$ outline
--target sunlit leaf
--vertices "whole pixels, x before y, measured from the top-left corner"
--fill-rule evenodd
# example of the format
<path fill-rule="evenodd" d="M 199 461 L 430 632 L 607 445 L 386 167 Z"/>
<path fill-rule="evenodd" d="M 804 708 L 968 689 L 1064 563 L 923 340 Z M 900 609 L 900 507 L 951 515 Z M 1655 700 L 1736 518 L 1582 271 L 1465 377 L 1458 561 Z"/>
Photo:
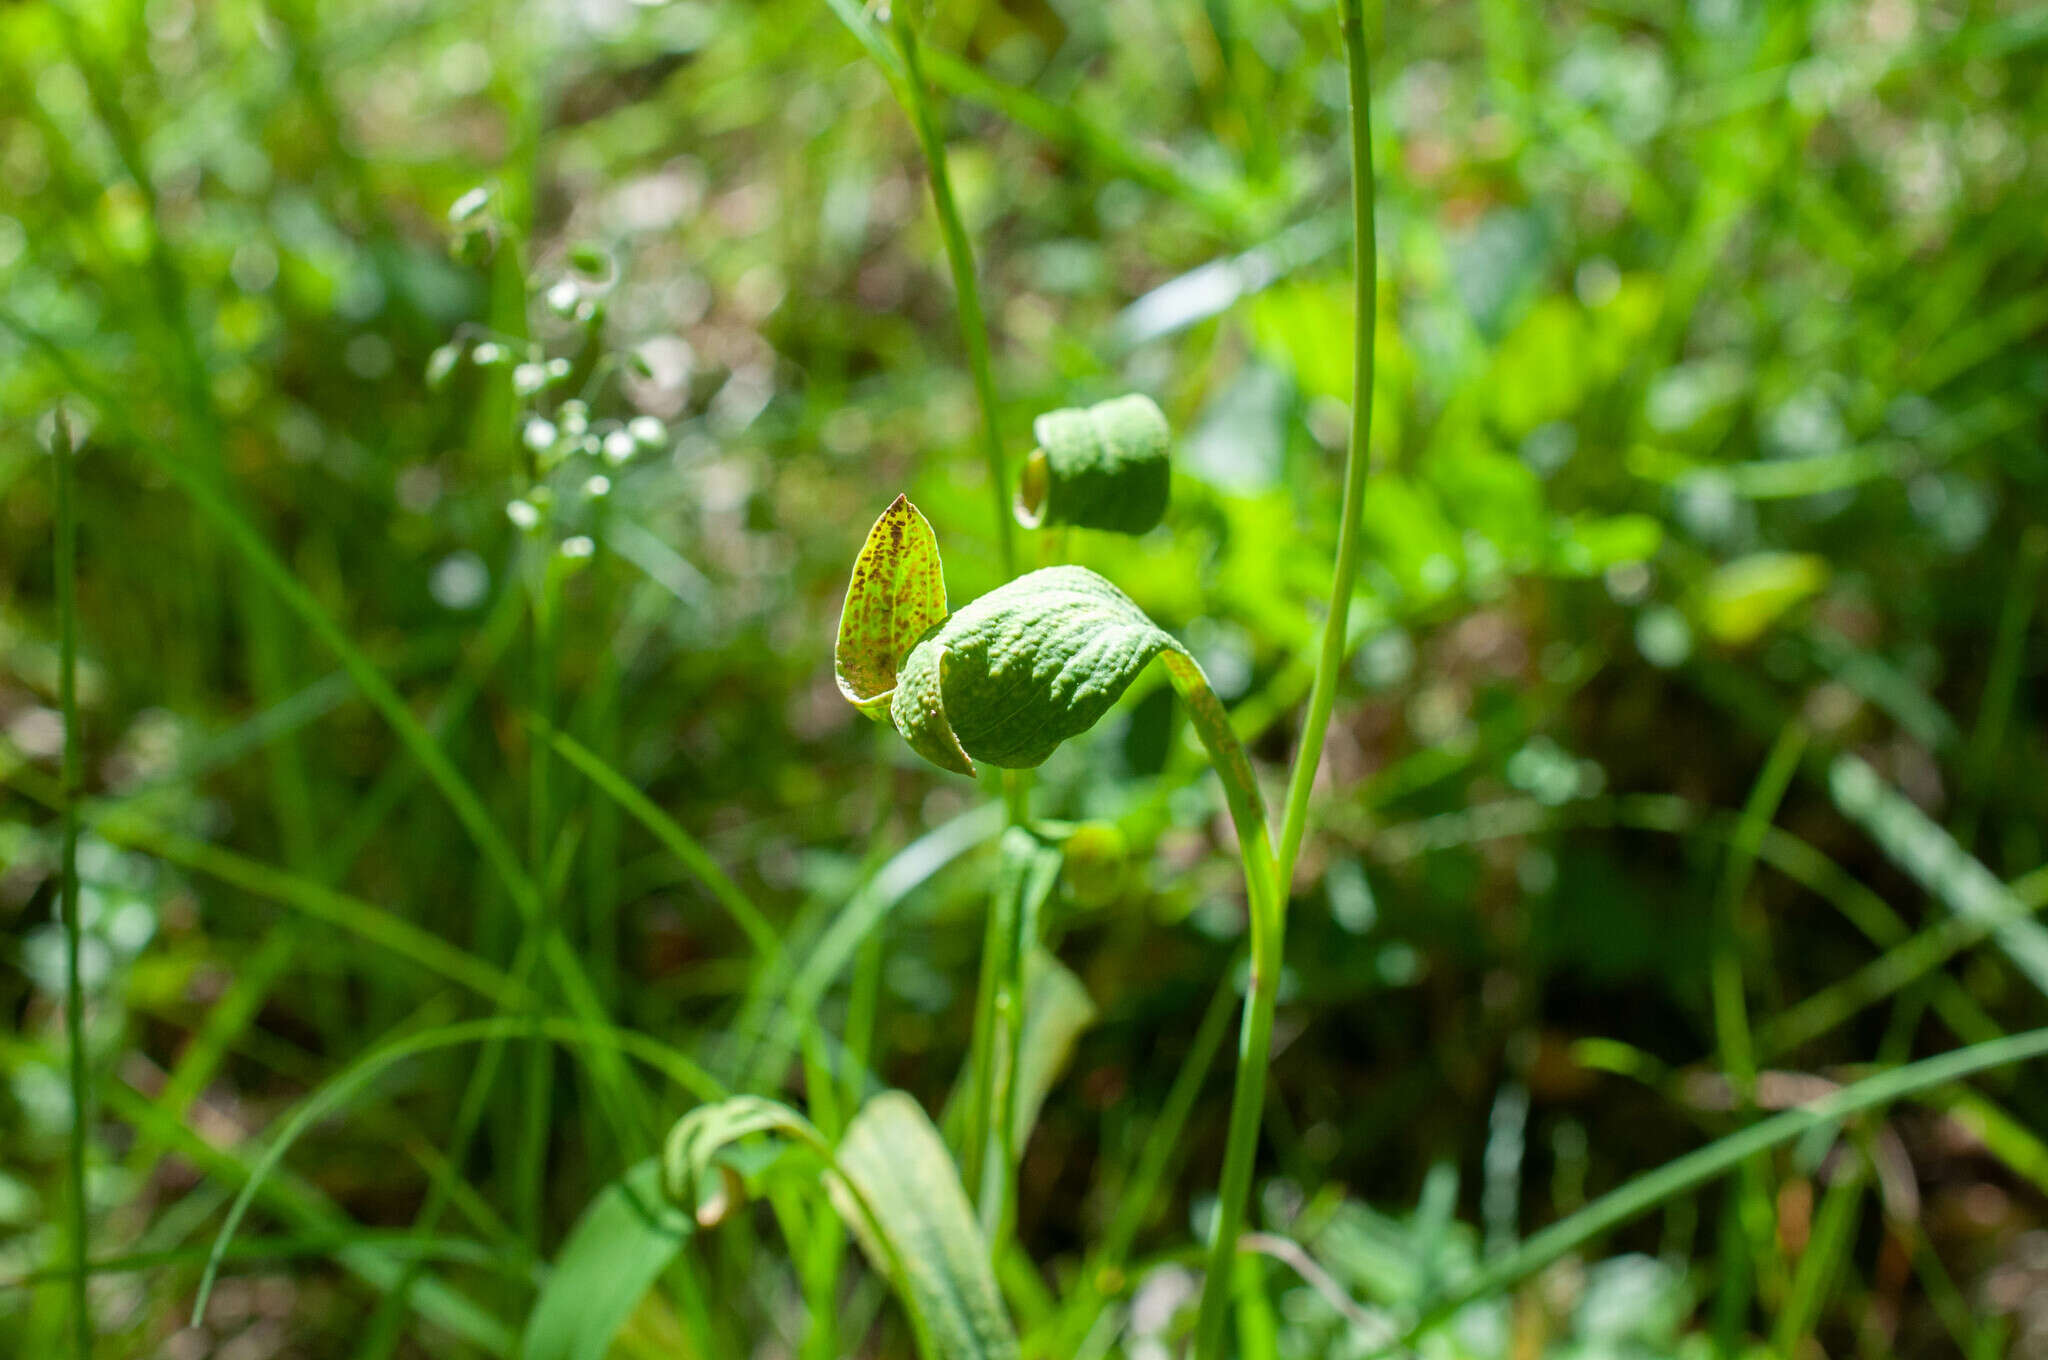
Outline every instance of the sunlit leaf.
<path fill-rule="evenodd" d="M 842 611 L 835 650 L 835 673 L 841 693 L 865 714 L 879 721 L 887 711 L 902 662 L 920 636 L 946 616 L 946 597 L 941 563 L 932 527 L 907 497 L 899 495 L 875 522 L 855 563 Z"/>
<path fill-rule="evenodd" d="M 1110 582 L 1086 568 L 1062 565 L 1033 572 L 971 602 L 917 644 L 904 664 L 890 715 L 913 749 L 943 768 L 972 775 L 975 759 L 1009 769 L 1040 765 L 1060 743 L 1092 727 L 1147 663 L 1163 651 L 1186 652 Z"/>

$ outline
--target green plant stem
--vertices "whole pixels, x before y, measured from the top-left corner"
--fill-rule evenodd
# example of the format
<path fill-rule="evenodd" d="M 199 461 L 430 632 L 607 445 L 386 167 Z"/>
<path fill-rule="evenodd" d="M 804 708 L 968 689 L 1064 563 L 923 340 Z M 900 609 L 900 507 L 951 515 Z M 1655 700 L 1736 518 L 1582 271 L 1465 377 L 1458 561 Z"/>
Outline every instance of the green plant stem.
<path fill-rule="evenodd" d="M 529 1245 L 538 1248 L 549 1122 L 552 1103 L 552 1050 L 544 1040 L 527 1040 L 522 1081 L 523 1112 L 516 1146 L 515 1192 L 518 1200 L 518 1221 Z M 529 869 L 540 895 L 540 914 L 521 925 L 522 935 L 558 928 L 556 894 L 552 891 L 548 863 L 555 841 L 551 787 L 552 748 L 545 740 L 529 740 Z M 549 551 L 538 565 L 532 620 L 533 706 L 543 724 L 551 728 L 555 720 L 555 676 L 558 629 L 563 590 L 564 559 Z"/>
<path fill-rule="evenodd" d="M 1784 728 L 1767 758 L 1736 827 L 1721 888 L 1715 944 L 1710 964 L 1710 980 L 1720 1061 L 1743 1106 L 1753 1103 L 1757 1071 L 1754 1042 L 1743 991 L 1739 909 L 1750 884 L 1765 829 L 1771 824 L 1806 746 L 1805 730 L 1795 722 Z"/>
<path fill-rule="evenodd" d="M 969 1067 L 974 1081 L 969 1096 L 966 1130 L 961 1149 L 963 1183 L 972 1189 L 983 1186 L 997 1099 L 998 1070 L 995 1058 L 998 1023 L 997 1004 L 1015 922 L 1015 884 L 1007 872 L 1001 878 L 987 909 L 982 953 L 970 1043 Z M 989 1228 L 984 1216 L 984 1233 Z"/>
<path fill-rule="evenodd" d="M 1375 359 L 1377 272 L 1374 181 L 1371 142 L 1369 78 L 1360 0 L 1341 0 L 1341 22 L 1348 70 L 1354 250 L 1354 360 L 1350 434 L 1345 467 L 1340 528 L 1328 611 L 1300 744 L 1290 776 L 1277 853 L 1278 880 L 1285 891 L 1307 828 L 1309 804 L 1345 655 L 1348 618 L 1362 547 L 1362 509 L 1370 461 L 1370 438 Z"/>
<path fill-rule="evenodd" d="M 67 416 L 60 409 L 54 417 L 51 446 L 56 478 L 55 588 L 60 635 L 59 698 L 64 735 L 60 772 L 61 790 L 60 908 L 65 942 L 66 994 L 65 1017 L 73 1127 L 67 1164 L 73 1274 L 70 1280 L 74 1335 L 79 1360 L 88 1360 L 92 1346 L 87 1266 L 90 1245 L 86 1191 L 86 1155 L 90 1116 L 83 991 L 81 976 L 82 926 L 79 915 L 79 880 L 77 864 L 78 804 L 81 779 L 80 725 L 76 692 L 77 619 L 76 582 L 76 511 L 74 489 L 74 450 Z"/>
<path fill-rule="evenodd" d="M 1208 1360 L 1221 1354 L 1238 1237 L 1249 1192 L 1262 1118 L 1275 1006 L 1284 951 L 1285 897 L 1281 890 L 1261 798 L 1252 770 L 1221 705 L 1193 660 L 1170 652 L 1162 654 L 1171 680 L 1190 709 L 1194 724 L 1221 781 L 1237 834 L 1247 893 L 1250 943 L 1249 977 L 1224 1160 L 1196 1336 L 1196 1360 Z"/>
<path fill-rule="evenodd" d="M 960 328 L 980 406 L 985 454 L 993 504 L 1003 579 L 1016 575 L 1014 533 L 985 316 L 981 303 L 972 251 L 951 186 L 946 151 L 923 70 L 918 41 L 909 13 L 909 2 L 893 5 L 891 27 L 903 59 L 905 77 L 897 92 L 904 98 L 928 166 L 932 194 L 957 299 Z"/>
<path fill-rule="evenodd" d="M 1341 0 L 1341 19 L 1349 86 L 1354 243 L 1355 337 L 1351 432 L 1344 476 L 1344 497 L 1329 609 L 1301 742 L 1290 777 L 1278 848 L 1270 848 L 1262 817 L 1256 828 L 1246 826 L 1247 817 L 1259 804 L 1257 789 L 1233 735 L 1228 745 L 1242 771 L 1224 769 L 1232 761 L 1217 759 L 1227 795 L 1240 784 L 1231 804 L 1244 861 L 1250 917 L 1250 974 L 1216 1215 L 1194 1339 L 1195 1360 L 1221 1360 L 1239 1235 L 1249 1194 L 1263 1112 L 1275 1006 L 1283 959 L 1287 890 L 1307 822 L 1309 800 L 1343 662 L 1349 611 L 1361 548 L 1362 507 L 1368 466 L 1376 316 L 1376 243 L 1369 107 L 1370 93 L 1360 0 Z M 1207 696 L 1226 735 L 1231 730 L 1212 694 Z M 1202 729 L 1202 704 L 1188 694 Z M 1169 672 L 1180 686 L 1181 670 L 1169 659 Z"/>

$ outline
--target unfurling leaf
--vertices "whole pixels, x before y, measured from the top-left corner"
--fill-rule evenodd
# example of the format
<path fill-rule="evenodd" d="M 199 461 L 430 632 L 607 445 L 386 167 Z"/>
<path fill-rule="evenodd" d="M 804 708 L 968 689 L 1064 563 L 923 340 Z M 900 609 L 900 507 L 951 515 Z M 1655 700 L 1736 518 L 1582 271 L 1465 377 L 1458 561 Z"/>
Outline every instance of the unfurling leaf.
<path fill-rule="evenodd" d="M 843 609 L 835 649 L 835 672 L 841 693 L 866 715 L 880 722 L 889 709 L 902 661 L 923 633 L 946 617 L 946 598 L 941 563 L 932 527 L 906 496 L 899 495 L 876 521 L 854 566 Z"/>
<path fill-rule="evenodd" d="M 672 1127 L 661 1158 L 663 1191 L 671 1202 L 690 1212 L 701 1227 L 712 1227 L 730 1213 L 742 1191 L 719 1158 L 737 1143 L 757 1135 L 774 1133 L 825 1154 L 825 1142 L 805 1117 L 780 1102 L 761 1097 L 741 1095 L 697 1107 L 684 1116 Z"/>
<path fill-rule="evenodd" d="M 1060 743 L 1091 728 L 1149 661 L 1164 651 L 1186 656 L 1186 650 L 1105 578 L 1081 566 L 1057 566 L 1027 574 L 971 602 L 917 642 L 903 663 L 889 714 L 914 750 L 944 768 L 971 776 L 976 759 L 1007 769 L 1040 765 Z"/>
<path fill-rule="evenodd" d="M 1148 396 L 1128 395 L 1089 407 L 1058 410 L 1039 416 L 1033 424 L 1039 447 L 1030 454 L 1022 474 L 1015 508 L 1018 520 L 1028 528 L 1061 524 L 1139 535 L 1156 526 L 1164 516 L 1170 495 L 1169 430 L 1164 414 Z"/>

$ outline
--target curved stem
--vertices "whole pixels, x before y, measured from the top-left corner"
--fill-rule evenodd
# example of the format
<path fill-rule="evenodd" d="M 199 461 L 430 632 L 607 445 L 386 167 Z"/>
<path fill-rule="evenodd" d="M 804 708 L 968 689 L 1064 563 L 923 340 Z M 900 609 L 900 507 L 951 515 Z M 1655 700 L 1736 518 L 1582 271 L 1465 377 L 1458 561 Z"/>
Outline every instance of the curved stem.
<path fill-rule="evenodd" d="M 1015 576 L 1014 534 L 985 317 L 980 299 L 972 250 L 951 187 L 945 145 L 936 120 L 909 11 L 909 0 L 893 5 L 891 27 L 904 61 L 904 79 L 897 92 L 905 98 L 929 170 L 931 190 L 957 298 L 960 327 L 981 410 L 984 450 L 993 500 L 1003 579 Z"/>
<path fill-rule="evenodd" d="M 1375 355 L 1377 268 L 1368 71 L 1359 0 L 1341 0 L 1341 19 L 1349 83 L 1351 162 L 1353 194 L 1355 346 L 1350 435 L 1345 467 L 1341 523 L 1329 607 L 1307 714 L 1290 779 L 1277 854 L 1278 877 L 1283 890 L 1289 882 L 1308 819 L 1308 807 L 1347 646 L 1348 615 L 1362 549 L 1361 532 L 1362 507 L 1370 460 L 1369 446 Z"/>
<path fill-rule="evenodd" d="M 1172 681 L 1188 705 L 1198 733 L 1221 780 L 1237 833 L 1246 884 L 1250 930 L 1250 969 L 1223 1169 L 1196 1334 L 1196 1356 L 1202 1360 L 1219 1354 L 1238 1237 L 1253 1174 L 1264 1099 L 1279 978 L 1284 955 L 1285 901 L 1254 775 L 1223 708 L 1192 659 L 1170 652 L 1162 654 Z"/>
<path fill-rule="evenodd" d="M 1222 1355 L 1235 1256 L 1255 1164 L 1284 941 L 1287 890 L 1307 822 L 1309 799 L 1346 649 L 1349 608 L 1361 550 L 1360 524 L 1368 464 L 1376 314 L 1376 255 L 1367 70 L 1360 0 L 1341 0 L 1341 16 L 1349 81 L 1355 257 L 1355 351 L 1350 442 L 1346 459 L 1343 506 L 1330 603 L 1310 703 L 1290 781 L 1277 850 L 1269 848 L 1249 767 L 1220 707 L 1204 685 L 1210 725 L 1229 738 L 1227 744 L 1212 738 L 1200 700 L 1182 685 L 1219 769 L 1238 824 L 1250 905 L 1251 968 L 1218 1202 L 1194 1341 L 1195 1360 L 1217 1360 Z M 1169 655 L 1169 669 L 1181 687 L 1181 669 Z M 1255 836 L 1246 823 L 1250 816 L 1261 816 Z"/>

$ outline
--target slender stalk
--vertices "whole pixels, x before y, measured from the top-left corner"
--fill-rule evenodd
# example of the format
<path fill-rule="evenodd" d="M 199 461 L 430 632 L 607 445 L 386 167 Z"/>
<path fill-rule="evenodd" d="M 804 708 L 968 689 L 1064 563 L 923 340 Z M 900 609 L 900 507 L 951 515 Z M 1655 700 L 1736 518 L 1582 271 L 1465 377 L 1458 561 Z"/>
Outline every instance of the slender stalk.
<path fill-rule="evenodd" d="M 1277 854 L 1278 877 L 1283 892 L 1288 884 L 1307 825 L 1309 803 L 1346 650 L 1348 616 L 1362 549 L 1361 526 L 1363 501 L 1368 472 L 1376 335 L 1377 265 L 1369 83 L 1360 0 L 1341 0 L 1340 10 L 1348 73 L 1354 246 L 1354 364 L 1349 445 L 1346 460 L 1339 537 L 1328 612 L 1300 744 L 1290 777 Z"/>
<path fill-rule="evenodd" d="M 1348 72 L 1354 229 L 1355 341 L 1351 431 L 1344 476 L 1344 495 L 1330 603 L 1300 747 L 1292 770 L 1278 846 L 1270 850 L 1262 820 L 1255 833 L 1244 823 L 1259 801 L 1247 764 L 1239 774 L 1217 761 L 1227 794 L 1240 781 L 1250 787 L 1232 799 L 1245 868 L 1250 918 L 1250 975 L 1216 1216 L 1194 1340 L 1195 1360 L 1219 1360 L 1223 1352 L 1237 1244 L 1253 1173 L 1264 1102 L 1275 1006 L 1283 958 L 1287 890 L 1307 822 L 1309 799 L 1346 649 L 1349 608 L 1360 556 L 1362 504 L 1368 467 L 1377 292 L 1369 81 L 1360 0 L 1341 0 L 1341 23 Z M 1199 730 L 1204 720 L 1201 704 L 1190 694 Z M 1232 737 L 1227 751 L 1243 766 L 1243 756 Z M 1179 686 L 1181 673 L 1169 657 L 1169 668 Z"/>
<path fill-rule="evenodd" d="M 904 62 L 905 79 L 897 90 L 905 100 L 928 165 L 931 191 L 957 297 L 960 328 L 981 409 L 984 449 L 993 501 L 1002 575 L 1007 581 L 1016 571 L 1014 533 L 985 318 L 979 294 L 973 253 L 951 187 L 945 148 L 922 67 L 918 41 L 908 10 L 916 0 L 900 0 L 892 6 L 891 28 Z"/>
<path fill-rule="evenodd" d="M 1767 758 L 1736 827 L 1721 888 L 1716 933 L 1710 965 L 1710 980 L 1720 1061 L 1743 1106 L 1753 1104 L 1757 1071 L 1754 1041 L 1744 993 L 1739 941 L 1739 908 L 1751 882 L 1764 830 L 1771 824 L 1806 746 L 1805 728 L 1795 722 L 1785 726 Z"/>
<path fill-rule="evenodd" d="M 1220 778 L 1237 834 L 1246 885 L 1250 926 L 1250 975 L 1217 1209 L 1196 1334 L 1196 1360 L 1219 1356 L 1239 1234 L 1252 1177 L 1263 1108 L 1277 990 L 1284 951 L 1285 897 L 1281 891 L 1262 801 L 1253 773 L 1221 705 L 1194 662 L 1171 651 L 1162 655 L 1172 681 L 1189 707 L 1197 731 Z"/>
<path fill-rule="evenodd" d="M 514 1190 L 517 1197 L 519 1225 L 531 1247 L 539 1244 L 549 1122 L 552 1103 L 552 1051 L 544 1040 L 525 1043 L 521 1122 L 515 1148 Z M 549 551 L 537 565 L 531 639 L 533 673 L 531 680 L 533 706 L 545 731 L 556 719 L 555 684 L 558 633 L 563 591 L 564 559 Z M 552 748 L 545 740 L 529 741 L 529 866 L 541 898 L 540 916 L 522 924 L 522 934 L 558 928 L 557 903 L 548 867 L 555 842 L 551 780 Z"/>
<path fill-rule="evenodd" d="M 945 146 L 923 68 L 918 39 L 909 11 L 915 0 L 895 0 L 889 23 L 903 63 L 902 78 L 891 82 L 910 114 L 929 170 L 931 191 L 958 303 L 958 320 L 976 390 L 1003 579 L 1014 578 L 1017 570 L 1015 536 L 986 324 L 971 246 L 952 190 Z M 996 1015 L 1000 978 L 1021 962 L 1033 941 L 1012 938 L 1016 913 L 991 909 L 977 1004 L 972 1064 L 975 1087 L 970 1100 L 969 1137 L 966 1148 L 967 1183 L 983 1185 L 982 1218 L 992 1252 L 999 1258 L 1014 1209 L 1014 1149 L 1009 1146 L 1011 1133 L 1006 1120 L 1001 1082 L 1014 1082 L 1014 1064 L 1006 1073 L 994 1059 L 998 1022 L 1006 1020 L 1011 1036 L 1021 1032 L 1022 1017 L 1014 1011 L 1006 1017 Z M 1003 771 L 999 779 L 1009 824 L 1020 827 L 1029 824 L 1030 771 Z M 1021 1006 L 1020 987 L 1011 1006 Z"/>
<path fill-rule="evenodd" d="M 71 1220 L 71 1299 L 76 1349 L 81 1360 L 90 1356 L 93 1332 L 89 1308 L 87 1263 L 89 1251 L 88 1207 L 86 1197 L 86 1149 L 89 1126 L 89 1091 L 81 971 L 82 927 L 79 915 L 79 882 L 77 866 L 78 803 L 81 780 L 80 725 L 76 695 L 77 612 L 76 591 L 76 518 L 72 437 L 67 416 L 60 410 L 55 414 L 51 450 L 55 464 L 56 486 L 55 588 L 60 630 L 59 695 L 64 734 L 60 771 L 61 793 L 60 908 L 64 931 L 66 976 L 66 1027 L 73 1126 L 67 1167 Z"/>
<path fill-rule="evenodd" d="M 985 1233 L 989 1222 L 987 1166 L 999 1075 L 995 1058 L 998 998 L 1015 922 L 1015 897 L 1022 876 L 1007 871 L 1007 865 L 987 908 L 982 954 L 970 1042 L 969 1068 L 974 1078 L 967 1106 L 966 1132 L 961 1146 L 963 1184 L 980 1188 Z M 1012 853 L 1006 840 L 1003 851 L 1006 857 Z"/>

